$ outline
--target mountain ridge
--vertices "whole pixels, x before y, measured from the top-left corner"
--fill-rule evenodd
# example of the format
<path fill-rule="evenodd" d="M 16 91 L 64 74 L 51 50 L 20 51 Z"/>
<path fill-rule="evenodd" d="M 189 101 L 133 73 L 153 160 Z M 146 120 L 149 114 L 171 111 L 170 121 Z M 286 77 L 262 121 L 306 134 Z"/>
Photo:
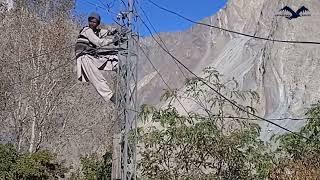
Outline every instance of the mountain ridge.
<path fill-rule="evenodd" d="M 170 34 L 165 33 L 159 34 L 169 47 L 170 52 L 183 61 L 184 64 L 197 74 L 201 74 L 201 69 L 207 66 L 213 66 L 224 75 L 226 79 L 235 78 L 240 84 L 242 89 L 252 89 L 258 92 L 261 99 L 260 104 L 257 108 L 260 116 L 267 118 L 303 117 L 306 108 L 317 101 L 319 94 L 319 74 L 315 71 L 319 65 L 319 52 L 316 45 L 279 43 L 246 37 L 199 25 L 194 25 L 189 31 Z M 258 1 L 242 0 L 238 1 L 229 1 L 225 8 L 219 11 L 216 15 L 206 18 L 201 22 L 248 34 L 271 39 L 298 41 L 312 41 L 320 39 L 320 35 L 317 30 L 320 24 L 312 15 L 317 13 L 316 7 L 320 7 L 320 3 L 316 1 L 297 2 L 293 1 L 266 1 L 262 0 Z M 164 76 L 167 82 L 173 87 L 183 87 L 183 76 L 175 77 L 174 75 L 180 73 L 170 57 L 160 50 L 150 37 L 143 41 L 152 51 L 148 54 Z M 285 4 L 295 9 L 303 5 L 310 9 L 311 15 L 289 20 L 282 16 L 276 16 Z M 155 77 L 154 84 L 150 83 L 143 88 L 141 94 L 145 92 L 153 97 L 157 97 L 156 93 L 160 94 L 159 89 L 166 87 Z M 262 137 L 267 140 L 274 133 L 285 133 L 281 130 L 267 123 L 260 123 L 262 130 Z M 285 120 L 276 123 L 293 130 L 297 130 L 303 125 L 305 121 L 297 121 Z M 144 95 L 140 95 L 146 102 L 155 100 Z M 153 72 L 149 67 L 149 72 L 143 72 L 147 74 Z M 152 92 L 152 89 L 157 87 L 157 92 Z"/>

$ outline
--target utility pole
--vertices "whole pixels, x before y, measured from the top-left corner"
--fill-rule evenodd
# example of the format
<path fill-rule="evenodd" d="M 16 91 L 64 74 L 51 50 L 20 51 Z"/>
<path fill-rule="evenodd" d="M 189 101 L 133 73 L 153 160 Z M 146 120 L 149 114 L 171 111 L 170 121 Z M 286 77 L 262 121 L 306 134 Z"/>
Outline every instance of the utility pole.
<path fill-rule="evenodd" d="M 114 148 L 114 152 L 113 156 L 115 157 L 113 163 L 114 163 L 112 173 L 113 171 L 112 179 L 116 179 L 129 180 L 136 179 L 136 143 L 134 139 L 135 133 L 137 126 L 137 65 L 138 59 L 136 42 L 138 38 L 134 33 L 135 32 L 135 28 L 133 20 L 134 15 L 135 15 L 133 6 L 134 0 L 128 0 L 128 7 L 127 11 L 120 13 L 123 24 L 127 29 L 126 38 L 126 42 L 121 45 L 124 51 L 119 51 L 119 65 L 117 90 L 118 94 L 117 99 L 118 116 L 118 120 L 120 123 L 121 133 L 120 137 L 114 139 L 114 146 L 119 146 Z M 116 149 L 121 149 L 120 152 Z M 136 37 L 136 40 L 132 39 Z"/>

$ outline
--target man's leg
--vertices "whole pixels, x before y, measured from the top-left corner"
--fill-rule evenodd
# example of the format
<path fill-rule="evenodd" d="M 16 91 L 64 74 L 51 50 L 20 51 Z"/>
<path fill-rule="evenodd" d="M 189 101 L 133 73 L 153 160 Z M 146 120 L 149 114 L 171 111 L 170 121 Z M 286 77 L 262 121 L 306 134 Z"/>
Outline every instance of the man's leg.
<path fill-rule="evenodd" d="M 94 62 L 99 60 L 89 55 L 85 55 L 79 58 L 79 59 L 82 63 L 83 70 L 84 72 L 87 76 L 89 80 L 96 89 L 101 96 L 103 97 L 106 102 L 110 101 L 111 96 L 112 98 L 113 93 L 109 86 L 108 86 L 106 78 L 104 77 L 96 65 L 96 62 Z"/>

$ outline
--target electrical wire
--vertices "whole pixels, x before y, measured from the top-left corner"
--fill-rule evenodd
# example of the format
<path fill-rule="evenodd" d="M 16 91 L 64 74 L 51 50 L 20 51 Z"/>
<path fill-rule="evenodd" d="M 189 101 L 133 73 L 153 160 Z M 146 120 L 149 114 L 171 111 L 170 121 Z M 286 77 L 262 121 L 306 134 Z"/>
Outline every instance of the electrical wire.
<path fill-rule="evenodd" d="M 163 44 L 167 51 L 168 50 L 169 50 L 165 43 L 159 34 L 156 29 L 151 22 L 143 8 L 142 8 L 138 3 L 139 7 L 143 13 L 146 18 L 146 19 L 150 25 L 156 35 L 160 40 L 162 44 Z M 187 77 L 179 65 L 176 61 L 174 61 L 179 70 L 185 79 L 187 79 Z M 139 15 L 138 18 L 142 21 L 143 21 L 141 17 Z"/>
<path fill-rule="evenodd" d="M 230 30 L 220 27 L 209 24 L 198 22 L 195 21 L 180 14 L 169 9 L 159 5 L 151 0 L 146 0 L 149 2 L 160 9 L 161 9 L 177 16 L 192 23 L 196 24 L 213 28 L 217 29 L 231 33 L 253 38 L 267 41 L 283 43 L 302 44 L 315 44 L 319 45 L 320 43 L 320 42 L 312 41 L 296 41 L 284 40 L 272 39 L 263 37 L 259 37 L 254 35 L 246 34 L 241 32 Z"/>
<path fill-rule="evenodd" d="M 118 14 L 112 11 L 111 8 L 112 8 L 109 4 L 105 4 L 102 0 L 99 0 L 100 3 L 105 7 L 106 7 L 108 12 L 115 15 L 119 15 Z M 114 2 L 115 2 L 115 1 L 114 0 Z"/>
<path fill-rule="evenodd" d="M 91 2 L 87 0 L 80 0 L 95 7 L 98 8 L 105 10 L 107 10 L 107 12 L 117 15 L 117 13 L 115 13 L 111 11 L 110 12 L 107 5 L 107 8 L 101 6 L 97 4 Z M 105 4 L 100 1 L 103 5 Z"/>
<path fill-rule="evenodd" d="M 316 119 L 314 118 L 276 118 L 272 119 L 268 119 L 268 120 L 273 121 L 290 120 L 297 121 L 302 121 L 312 119 Z M 236 117 L 228 116 L 226 117 L 222 117 L 225 118 L 234 118 L 232 119 L 236 118 L 240 119 L 253 120 L 257 120 L 256 118 L 252 118 L 240 117 Z M 153 35 L 151 31 L 148 32 L 152 35 L 151 36 Z M 142 23 L 146 26 L 147 26 L 145 22 Z M 142 22 L 143 20 L 139 18 Z M 159 37 L 160 39 L 162 38 L 160 37 Z M 168 50 L 167 47 L 166 50 Z"/>
<path fill-rule="evenodd" d="M 108 7 L 109 6 L 104 7 L 97 5 L 86 0 L 82 0 L 82 1 L 87 3 L 97 8 L 99 8 L 106 11 L 110 14 L 113 14 L 117 16 L 120 15 L 116 13 L 111 11 Z M 112 17 L 111 16 L 112 21 L 117 24 L 117 25 L 122 26 L 121 24 Z"/>
<path fill-rule="evenodd" d="M 280 125 L 269 120 L 259 116 L 243 108 L 236 103 L 231 100 L 219 92 L 208 83 L 202 78 L 201 78 L 192 71 L 177 58 L 170 52 L 165 49 L 158 41 L 153 35 L 152 36 L 153 40 L 157 43 L 162 50 L 167 53 L 170 57 L 177 62 L 183 67 L 190 73 L 198 79 L 205 85 L 217 94 L 228 102 L 235 107 L 244 112 L 256 118 L 269 123 L 275 126 L 293 134 L 299 137 L 312 141 L 311 139 L 302 135 L 292 131 L 287 128 Z M 152 34 L 150 29 L 145 23 L 143 23 L 151 34 Z"/>
<path fill-rule="evenodd" d="M 150 64 L 151 64 L 152 68 L 156 71 L 160 78 L 167 87 L 171 93 L 175 96 L 176 96 L 174 92 L 167 82 L 166 82 L 164 78 L 160 72 L 155 66 L 152 62 L 151 60 L 141 46 L 136 40 L 136 39 L 133 38 L 136 42 L 138 44 L 139 48 L 145 56 Z M 183 109 L 187 114 L 189 117 L 190 118 L 191 118 L 188 111 L 186 109 L 182 103 L 177 97 L 176 99 Z"/>
<path fill-rule="evenodd" d="M 214 116 L 210 116 L 213 117 L 227 119 L 239 119 L 246 120 L 259 121 L 263 121 L 260 119 L 256 118 L 252 118 L 237 116 L 226 116 L 212 115 Z M 300 121 L 311 120 L 316 119 L 320 119 L 318 118 L 276 118 L 272 119 L 268 119 L 268 120 L 279 121 L 287 120 Z M 135 112 L 139 114 L 140 114 L 144 111 L 140 111 L 131 109 L 127 109 L 127 110 Z"/>

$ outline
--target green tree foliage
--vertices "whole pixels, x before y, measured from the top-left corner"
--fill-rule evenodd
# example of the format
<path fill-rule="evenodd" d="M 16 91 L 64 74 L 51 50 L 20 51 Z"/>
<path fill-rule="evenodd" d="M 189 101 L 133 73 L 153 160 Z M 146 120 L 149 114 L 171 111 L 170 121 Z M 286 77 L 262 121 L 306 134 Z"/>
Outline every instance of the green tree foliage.
<path fill-rule="evenodd" d="M 234 107 L 209 89 L 205 88 L 204 83 L 198 79 L 188 79 L 186 90 L 181 93 L 175 92 L 167 92 L 162 98 L 171 100 L 167 108 L 157 110 L 149 106 L 143 106 L 143 113 L 141 114 L 147 127 L 143 129 L 139 129 L 139 137 L 142 148 L 140 149 L 141 157 L 139 163 L 139 167 L 143 178 L 152 179 L 262 179 L 266 178 L 272 166 L 271 156 L 267 150 L 267 146 L 258 138 L 260 130 L 258 126 L 247 121 L 242 121 L 234 116 L 250 117 L 249 115 Z M 241 101 L 248 106 L 241 107 L 252 112 L 255 110 L 249 106 L 258 100 L 257 94 L 251 91 L 237 91 L 238 85 L 234 80 L 222 83 L 220 74 L 212 68 L 206 68 L 204 72 L 205 74 L 205 81 L 214 87 L 233 101 Z M 171 105 L 177 98 L 182 99 L 187 99 L 196 102 L 199 113 L 190 113 L 186 115 L 179 114 L 175 107 Z"/>
<path fill-rule="evenodd" d="M 76 171 L 78 172 L 73 173 L 71 179 L 73 180 L 77 180 L 81 179 L 86 180 L 109 180 L 111 179 L 112 165 L 112 155 L 110 152 L 106 152 L 103 156 L 104 157 L 100 158 L 95 154 L 85 156 L 80 158 L 81 162 L 81 171 Z"/>
<path fill-rule="evenodd" d="M 176 90 L 165 92 L 162 98 L 169 101 L 169 105 L 161 109 L 146 105 L 142 106 L 141 117 L 144 123 L 144 127 L 138 130 L 140 153 L 141 157 L 139 163 L 140 172 L 143 179 L 271 179 L 278 180 L 295 179 L 299 180 L 306 179 L 315 180 L 320 178 L 320 103 L 314 105 L 306 111 L 306 115 L 309 119 L 306 124 L 298 133 L 307 138 L 302 138 L 291 133 L 278 136 L 272 139 L 272 144 L 279 145 L 276 150 L 272 151 L 268 144 L 263 143 L 259 138 L 260 130 L 259 126 L 248 122 L 254 118 L 231 105 L 228 101 L 206 87 L 202 81 L 204 80 L 233 102 L 241 102 L 241 108 L 251 112 L 256 113 L 254 107 L 259 98 L 256 93 L 249 91 L 239 91 L 237 82 L 233 80 L 221 83 L 221 75 L 212 68 L 205 68 L 204 73 L 204 79 L 188 79 L 186 89 L 181 92 Z M 193 112 L 183 115 L 177 110 L 174 104 L 177 99 L 190 101 L 197 104 L 195 108 L 197 113 Z"/>
<path fill-rule="evenodd" d="M 141 136 L 144 147 L 141 153 L 142 158 L 139 164 L 142 170 L 142 175 L 151 179 L 259 179 L 267 176 L 266 168 L 270 167 L 270 157 L 266 152 L 264 144 L 258 139 L 259 133 L 259 128 L 253 125 L 227 134 L 221 134 L 221 131 L 213 121 L 209 120 L 203 120 L 194 124 L 188 124 L 187 117 L 179 115 L 173 106 L 168 109 L 157 111 L 153 119 L 154 122 L 159 122 L 160 128 L 152 127 L 145 131 L 141 132 Z M 195 115 L 195 120 L 199 121 Z"/>
<path fill-rule="evenodd" d="M 17 158 L 17 153 L 12 145 L 4 145 L 0 144 L 0 179 L 13 179 L 14 175 L 12 170 L 16 164 Z"/>
<path fill-rule="evenodd" d="M 320 175 L 320 103 L 314 105 L 307 111 L 306 115 L 310 118 L 305 126 L 301 129 L 299 133 L 310 140 L 303 139 L 292 134 L 287 134 L 280 136 L 275 139 L 279 141 L 280 145 L 277 151 L 279 158 L 278 163 L 271 175 L 271 179 L 306 179 L 310 180 L 314 179 L 319 179 Z"/>
<path fill-rule="evenodd" d="M 45 179 L 53 179 L 64 178 L 66 173 L 68 172 L 68 168 L 65 167 L 63 163 L 56 162 L 56 156 L 47 151 L 39 151 L 35 153 L 29 154 L 30 153 L 21 154 L 17 153 L 16 149 L 11 145 L 0 145 L 0 178 L 9 180 L 14 179 L 30 180 Z"/>

